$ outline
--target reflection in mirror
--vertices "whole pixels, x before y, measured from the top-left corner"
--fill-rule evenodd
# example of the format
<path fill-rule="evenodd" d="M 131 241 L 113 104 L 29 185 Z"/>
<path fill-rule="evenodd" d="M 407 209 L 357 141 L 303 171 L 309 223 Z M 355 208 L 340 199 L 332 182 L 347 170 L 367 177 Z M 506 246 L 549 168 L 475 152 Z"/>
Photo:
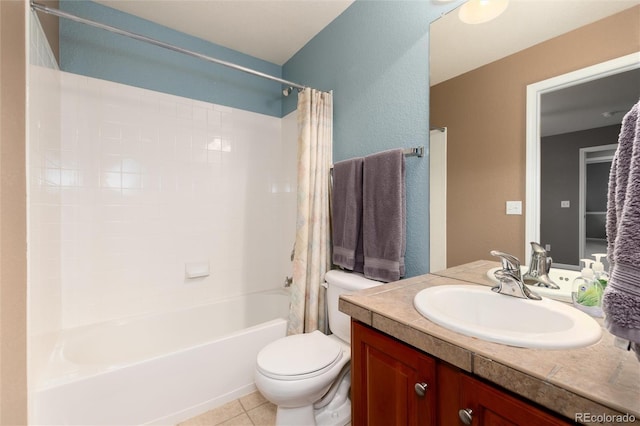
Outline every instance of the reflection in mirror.
<path fill-rule="evenodd" d="M 584 83 L 544 93 L 540 99 L 540 242 L 551 252 L 555 265 L 566 268 L 577 269 L 581 258 L 591 258 L 596 253 L 606 253 L 606 235 L 605 224 L 609 170 L 617 142 L 622 117 L 635 103 L 640 96 L 640 68 L 606 76 Z"/>
<path fill-rule="evenodd" d="M 640 52 L 569 73 L 530 85 L 527 90 L 527 178 L 527 240 L 539 241 L 551 254 L 556 268 L 580 269 L 580 259 L 590 258 L 597 253 L 606 253 L 607 246 L 605 224 L 609 170 L 617 142 L 622 116 L 640 99 Z"/>
<path fill-rule="evenodd" d="M 451 267 L 480 259 L 492 260 L 489 252 L 494 249 L 510 253 L 527 263 L 530 257 L 529 241 L 540 240 L 539 199 L 540 186 L 538 169 L 527 167 L 530 132 L 528 128 L 527 87 L 533 83 L 635 53 L 635 62 L 640 62 L 640 43 L 639 0 L 623 1 L 596 0 L 587 2 L 533 1 L 511 1 L 506 11 L 496 19 L 484 24 L 463 26 L 454 11 L 432 23 L 430 30 L 430 126 L 447 127 L 447 266 Z M 506 204 L 513 201 L 522 203 L 522 214 L 506 212 Z M 561 197 L 556 201 L 570 201 L 571 208 L 579 209 L 580 201 Z M 552 244 L 551 256 L 555 258 L 556 247 Z M 575 209 L 574 223 L 578 224 L 578 213 Z M 600 145 L 612 143 L 607 138 Z M 539 161 L 536 156 L 534 164 L 538 168 Z M 579 16 L 582 22 L 573 21 Z M 561 7 L 571 8 L 562 12 Z"/>

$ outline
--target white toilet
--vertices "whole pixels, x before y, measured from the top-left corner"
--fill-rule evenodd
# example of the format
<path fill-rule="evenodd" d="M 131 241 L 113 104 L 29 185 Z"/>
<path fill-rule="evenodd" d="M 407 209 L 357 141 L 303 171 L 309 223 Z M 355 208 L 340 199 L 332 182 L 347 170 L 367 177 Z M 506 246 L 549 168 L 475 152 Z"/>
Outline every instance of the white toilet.
<path fill-rule="evenodd" d="M 325 283 L 327 290 L 327 297 L 329 328 L 333 334 L 328 336 L 319 331 L 281 338 L 265 346 L 258 354 L 255 375 L 255 384 L 264 397 L 277 406 L 276 425 L 307 426 L 315 425 L 328 426 L 343 426 L 351 420 L 351 405 L 349 397 L 350 383 L 350 317 L 338 311 L 338 302 L 340 294 L 349 293 L 383 284 L 366 278 L 359 274 L 335 270 L 325 273 Z"/>

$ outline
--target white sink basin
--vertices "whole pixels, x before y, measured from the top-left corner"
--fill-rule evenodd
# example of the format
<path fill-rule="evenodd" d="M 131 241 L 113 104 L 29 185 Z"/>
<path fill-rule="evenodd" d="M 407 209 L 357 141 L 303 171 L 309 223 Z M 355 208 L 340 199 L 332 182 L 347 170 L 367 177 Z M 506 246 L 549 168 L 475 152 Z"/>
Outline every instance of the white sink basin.
<path fill-rule="evenodd" d="M 569 305 L 545 298 L 541 300 L 531 300 L 518 298 L 493 292 L 489 287 L 474 285 L 442 285 L 420 291 L 414 298 L 414 305 L 420 314 L 438 325 L 465 335 L 493 342 L 519 347 L 549 349 L 563 349 L 583 347 L 597 342 L 601 336 L 601 327 L 593 318 Z"/>
<path fill-rule="evenodd" d="M 555 268 L 550 268 L 549 276 L 560 288 L 558 289 L 554 289 L 529 285 L 529 288 L 541 296 L 570 303 L 572 301 L 571 297 L 572 283 L 574 279 L 581 275 L 579 271 L 568 270 Z M 502 268 L 497 267 L 489 270 L 486 274 L 489 279 L 498 284 L 498 279 L 495 277 L 494 272 Z M 521 266 L 521 274 L 524 275 L 528 270 L 528 266 L 523 266 Z"/>

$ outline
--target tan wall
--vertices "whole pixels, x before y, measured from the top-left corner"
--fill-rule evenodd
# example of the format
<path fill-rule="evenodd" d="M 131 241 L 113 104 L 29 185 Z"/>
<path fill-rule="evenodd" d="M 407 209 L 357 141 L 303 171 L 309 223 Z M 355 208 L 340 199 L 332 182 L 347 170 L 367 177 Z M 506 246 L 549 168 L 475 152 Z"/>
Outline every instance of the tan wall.
<path fill-rule="evenodd" d="M 26 226 L 25 113 L 26 101 L 25 0 L 0 0 L 0 7 L 0 425 L 18 425 L 27 423 L 26 340 L 26 273 L 27 269 L 26 254 Z"/>
<path fill-rule="evenodd" d="M 453 266 L 480 259 L 492 259 L 488 251 L 495 249 L 511 253 L 524 261 L 526 144 L 525 114 L 526 86 L 533 83 L 631 53 L 640 51 L 640 5 L 558 37 L 431 87 L 430 122 L 432 126 L 446 126 L 448 130 L 447 249 L 447 266 Z M 523 215 L 505 215 L 506 200 L 523 200 Z"/>

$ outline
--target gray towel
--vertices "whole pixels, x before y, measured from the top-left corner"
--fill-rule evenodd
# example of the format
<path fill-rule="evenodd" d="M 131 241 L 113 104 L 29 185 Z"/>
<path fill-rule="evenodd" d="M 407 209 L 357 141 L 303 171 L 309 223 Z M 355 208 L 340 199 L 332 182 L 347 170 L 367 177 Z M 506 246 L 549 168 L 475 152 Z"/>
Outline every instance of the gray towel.
<path fill-rule="evenodd" d="M 333 249 L 332 260 L 335 265 L 345 269 L 363 272 L 364 257 L 363 252 L 362 225 L 362 190 L 363 168 L 363 158 L 356 158 L 335 163 L 333 169 L 333 183 L 332 202 L 333 218 L 332 229 Z"/>
<path fill-rule="evenodd" d="M 405 189 L 405 168 L 404 155 L 402 149 L 396 149 L 379 153 L 365 157 L 363 171 L 363 229 L 364 251 L 364 273 L 365 277 L 385 282 L 396 281 L 405 274 L 404 260 L 406 245 L 406 212 Z"/>
<path fill-rule="evenodd" d="M 603 308 L 606 314 L 605 325 L 612 334 L 633 342 L 631 346 L 640 361 L 640 122 L 639 117 L 640 101 L 624 116 L 619 137 L 619 144 L 612 162 L 609 183 L 607 214 L 608 259 L 610 263 L 610 278 L 603 297 Z"/>

